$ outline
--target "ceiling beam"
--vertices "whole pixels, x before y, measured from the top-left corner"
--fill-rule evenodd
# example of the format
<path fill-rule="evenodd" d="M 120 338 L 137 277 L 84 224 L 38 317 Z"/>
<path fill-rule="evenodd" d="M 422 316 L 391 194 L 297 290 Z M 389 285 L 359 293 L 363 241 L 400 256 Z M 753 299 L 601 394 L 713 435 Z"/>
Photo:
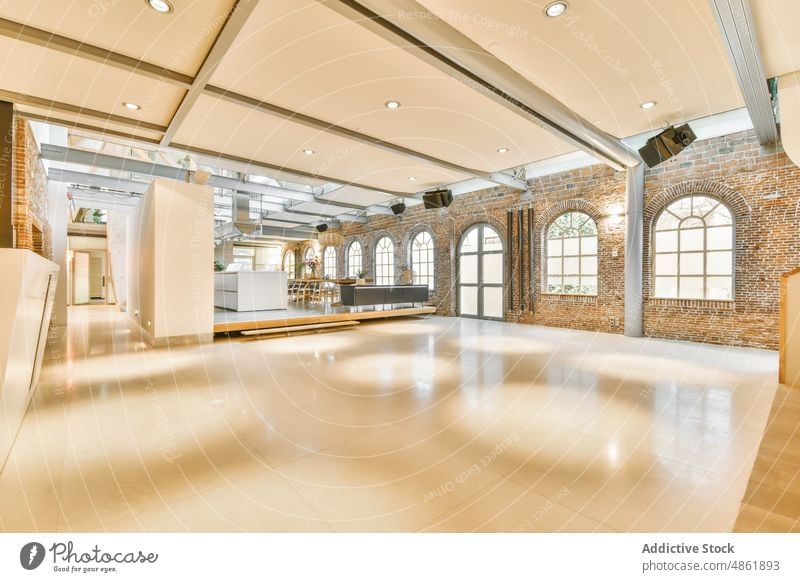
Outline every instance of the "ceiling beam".
<path fill-rule="evenodd" d="M 532 83 L 516 71 L 413 0 L 316 0 L 450 76 L 462 84 L 490 98 L 557 137 L 585 151 L 599 160 L 618 170 L 635 166 L 641 162 L 638 155 L 612 136 L 602 131 Z M 415 18 L 408 18 L 406 14 L 414 14 Z"/>
<path fill-rule="evenodd" d="M 764 145 L 777 142 L 779 138 L 771 99 L 761 59 L 757 37 L 749 0 L 710 0 L 721 34 L 722 41 L 725 46 L 760 143 Z"/>
<path fill-rule="evenodd" d="M 26 25 L 0 18 L 0 35 L 37 46 L 95 62 L 102 65 L 113 67 L 185 88 L 191 88 L 193 80 L 191 76 L 185 75 L 166 68 L 139 60 L 95 46 Z"/>
<path fill-rule="evenodd" d="M 318 232 L 314 229 L 306 229 L 301 227 L 295 228 L 284 228 L 265 225 L 261 225 L 261 236 L 271 236 L 288 239 L 303 240 L 316 240 L 318 237 Z"/>
<path fill-rule="evenodd" d="M 109 129 L 100 129 L 94 126 L 72 121 L 69 121 L 44 115 L 40 115 L 20 110 L 15 113 L 28 120 L 41 122 L 59 126 L 89 131 L 106 135 L 149 144 L 156 145 L 160 143 L 160 139 L 137 136 L 131 134 Z"/>
<path fill-rule="evenodd" d="M 284 222 L 290 224 L 306 226 L 313 226 L 316 221 L 305 219 L 307 220 L 300 220 L 301 217 L 285 216 L 290 213 L 286 209 L 276 212 L 265 212 L 262 218 L 263 220 L 279 222 Z"/>
<path fill-rule="evenodd" d="M 523 182 L 506 175 L 501 176 L 497 173 L 487 172 L 470 168 L 451 162 L 365 134 L 272 104 L 209 85 L 205 88 L 205 93 L 238 105 L 262 111 L 285 120 L 290 121 L 320 131 L 406 157 L 412 158 L 459 173 L 488 180 L 496 183 L 524 190 L 526 186 Z M 404 198 L 420 199 L 421 195 L 417 193 L 397 193 Z"/>
<path fill-rule="evenodd" d="M 80 113 L 106 120 L 130 125 L 130 121 L 141 127 L 162 133 L 161 145 L 169 145 L 199 97 L 204 92 L 244 106 L 261 110 L 306 126 L 388 151 L 427 162 L 437 166 L 522 190 L 526 187 L 524 183 L 504 175 L 472 169 L 376 138 L 264 102 L 208 85 L 211 77 L 258 3 L 258 0 L 239 0 L 229 14 L 225 23 L 197 75 L 193 78 L 162 67 L 134 59 L 121 54 L 4 19 L 0 19 L 0 34 L 67 54 L 143 75 L 184 88 L 189 89 L 167 127 L 137 122 L 120 116 L 112 116 L 79 108 L 62 104 L 58 107 L 52 107 L 56 102 L 42 103 L 40 106 L 71 113 Z M 420 199 L 419 193 L 392 193 L 407 198 Z M 36 98 L 25 96 L 29 104 Z M 19 102 L 6 96 L 5 100 Z"/>
<path fill-rule="evenodd" d="M 309 127 L 405 156 L 414 158 L 457 172 L 521 190 L 526 188 L 525 183 L 503 172 L 486 172 L 469 168 L 367 135 L 239 94 L 208 85 L 209 80 L 255 7 L 259 0 L 239 0 L 230 13 L 215 43 L 195 78 L 94 46 L 11 21 L 0 19 L 0 34 L 67 54 L 140 74 L 187 89 L 188 91 L 167 127 L 77 107 L 66 104 L 8 92 L 0 93 L 0 98 L 22 104 L 26 103 L 62 112 L 88 115 L 102 120 L 163 133 L 159 144 L 177 146 L 170 143 L 200 95 L 204 92 L 237 104 L 261 110 Z M 395 196 L 421 200 L 421 193 L 390 192 Z M 284 172 L 302 175 L 297 171 L 285 168 Z M 52 45 L 47 41 L 54 38 Z"/>
<path fill-rule="evenodd" d="M 375 192 L 392 196 L 401 196 L 396 192 L 379 189 L 373 186 L 350 182 L 270 164 L 251 159 L 221 153 L 210 150 L 172 143 L 169 149 L 191 154 L 206 160 L 206 165 L 215 166 L 215 162 L 224 161 L 246 169 L 248 174 L 254 170 L 264 170 L 270 172 L 280 172 L 298 177 L 311 178 L 334 184 L 339 187 L 352 186 Z M 98 127 L 21 111 L 20 115 L 28 119 L 50 123 L 65 127 L 72 127 L 89 131 L 102 135 L 106 134 L 149 145 L 159 144 L 160 140 L 143 137 L 114 130 L 108 130 Z M 362 205 L 349 204 L 332 201 L 325 201 L 316 196 L 315 201 L 322 200 L 325 204 L 362 210 L 369 208 Z M 311 193 L 315 190 L 308 185 L 306 193 Z M 3 94 L 0 89 L 0 100 Z"/>
<path fill-rule="evenodd" d="M 50 144 L 41 144 L 41 159 L 49 161 L 78 164 L 91 167 L 128 172 L 150 177 L 158 177 L 183 181 L 189 181 L 189 170 L 105 154 L 96 153 Z M 329 200 L 308 192 L 298 191 L 286 188 L 214 175 L 209 178 L 208 183 L 215 187 L 275 197 L 293 201 L 298 203 L 309 202 L 326 206 L 359 210 L 383 214 L 392 213 L 389 208 L 377 205 L 362 205 Z"/>
<path fill-rule="evenodd" d="M 149 189 L 149 182 L 139 181 L 74 171 L 60 168 L 51 168 L 47 176 L 50 181 L 58 182 L 98 189 L 112 190 L 123 196 L 127 194 L 141 196 Z M 294 225 L 313 225 L 315 221 L 303 218 L 307 213 L 297 213 L 285 204 L 277 204 L 250 200 L 249 213 L 258 215 L 265 210 L 264 219 L 283 222 Z M 96 194 L 99 202 L 105 202 L 107 197 L 113 194 L 99 191 Z M 75 196 L 75 200 L 89 201 L 95 196 Z M 128 200 L 118 204 L 132 205 L 132 201 Z M 291 218 L 285 215 L 297 215 L 297 220 Z M 339 220 L 340 216 L 334 216 L 330 220 Z M 343 215 L 346 222 L 351 215 Z M 272 215 L 277 212 L 278 216 Z"/>
<path fill-rule="evenodd" d="M 47 174 L 48 181 L 61 182 L 75 184 L 123 192 L 128 192 L 142 195 L 149 188 L 149 183 L 107 176 L 98 175 L 58 168 L 50 168 Z"/>
<path fill-rule="evenodd" d="M 194 105 L 244 26 L 258 4 L 258 0 L 237 0 L 227 17 L 217 37 L 187 92 L 172 118 L 161 140 L 161 145 L 168 145 L 186 119 Z"/>
<path fill-rule="evenodd" d="M 167 129 L 163 126 L 126 117 L 77 106 L 65 103 L 10 91 L 0 89 L 0 100 L 11 102 L 20 106 L 33 106 L 53 111 L 90 117 L 109 123 L 113 123 L 135 129 L 142 129 L 162 133 Z"/>
<path fill-rule="evenodd" d="M 274 172 L 278 172 L 328 182 L 338 183 L 343 185 L 356 187 L 395 197 L 411 197 L 408 193 L 382 189 L 372 186 L 306 171 L 289 168 L 248 158 L 213 151 L 208 149 L 177 143 L 172 143 L 169 148 L 204 156 L 241 163 L 256 168 L 262 168 Z M 339 202 L 334 205 L 343 205 Z M 362 205 L 357 207 L 363 209 Z"/>
<path fill-rule="evenodd" d="M 331 220 L 337 220 L 343 222 L 366 223 L 367 221 L 366 217 L 347 213 L 338 214 L 331 216 L 326 213 L 312 212 L 296 210 L 292 206 L 286 205 L 285 210 L 295 214 L 313 217 L 323 221 Z"/>

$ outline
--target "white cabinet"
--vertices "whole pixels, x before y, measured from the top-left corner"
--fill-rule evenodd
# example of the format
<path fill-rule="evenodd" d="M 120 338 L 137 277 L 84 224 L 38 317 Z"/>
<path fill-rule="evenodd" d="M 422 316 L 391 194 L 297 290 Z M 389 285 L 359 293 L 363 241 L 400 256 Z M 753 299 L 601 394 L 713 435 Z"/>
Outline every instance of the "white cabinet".
<path fill-rule="evenodd" d="M 286 309 L 288 305 L 287 273 L 282 271 L 270 271 L 260 272 L 240 271 L 238 272 L 229 272 L 215 273 L 214 296 L 214 303 L 216 307 L 237 311 L 258 311 L 265 310 Z"/>

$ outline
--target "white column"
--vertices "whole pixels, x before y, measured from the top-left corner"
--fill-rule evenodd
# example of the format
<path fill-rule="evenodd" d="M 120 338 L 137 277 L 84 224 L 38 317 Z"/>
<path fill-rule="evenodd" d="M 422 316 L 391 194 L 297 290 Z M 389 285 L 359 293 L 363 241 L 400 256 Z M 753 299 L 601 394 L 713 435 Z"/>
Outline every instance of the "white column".
<path fill-rule="evenodd" d="M 627 169 L 625 255 L 625 283 L 624 306 L 625 315 L 624 326 L 624 335 L 632 337 L 641 337 L 643 332 L 643 232 L 644 178 L 644 164 L 640 163 L 637 167 Z"/>

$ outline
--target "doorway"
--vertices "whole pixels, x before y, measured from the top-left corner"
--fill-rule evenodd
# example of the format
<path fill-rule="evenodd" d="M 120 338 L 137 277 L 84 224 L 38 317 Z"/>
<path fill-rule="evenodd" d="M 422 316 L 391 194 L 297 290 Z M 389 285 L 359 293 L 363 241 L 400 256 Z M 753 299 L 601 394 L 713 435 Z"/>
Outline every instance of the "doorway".
<path fill-rule="evenodd" d="M 106 250 L 75 250 L 73 255 L 71 279 L 72 305 L 103 304 L 107 303 L 107 281 L 108 283 Z"/>
<path fill-rule="evenodd" d="M 458 312 L 459 316 L 503 321 L 504 317 L 504 249 L 501 237 L 492 227 L 486 224 L 478 224 L 471 227 L 462 235 L 458 249 Z"/>

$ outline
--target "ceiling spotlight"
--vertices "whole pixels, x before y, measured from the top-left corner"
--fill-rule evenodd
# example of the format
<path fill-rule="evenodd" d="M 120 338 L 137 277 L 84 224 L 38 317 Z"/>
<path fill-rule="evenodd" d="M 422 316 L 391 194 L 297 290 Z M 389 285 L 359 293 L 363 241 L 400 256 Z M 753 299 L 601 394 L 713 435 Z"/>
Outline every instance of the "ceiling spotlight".
<path fill-rule="evenodd" d="M 639 106 L 644 110 L 647 110 L 652 108 L 658 103 L 655 101 L 647 101 L 643 103 Z"/>
<path fill-rule="evenodd" d="M 554 2 L 547 5 L 544 11 L 547 16 L 553 18 L 559 17 L 566 12 L 568 7 L 567 3 L 562 1 Z"/>
<path fill-rule="evenodd" d="M 138 104 L 131 102 L 127 102 L 127 101 L 122 103 L 123 106 L 128 109 L 132 111 L 137 111 L 141 109 L 141 108 Z"/>
<path fill-rule="evenodd" d="M 500 147 L 502 148 L 498 148 L 497 151 L 499 154 L 503 154 L 508 153 L 509 149 L 510 148 L 504 147 Z"/>
<path fill-rule="evenodd" d="M 409 176 L 408 179 L 410 181 L 415 181 L 418 179 L 414 176 Z"/>
<path fill-rule="evenodd" d="M 304 149 L 303 152 L 306 155 L 310 156 L 315 154 L 315 150 L 311 149 Z"/>
<path fill-rule="evenodd" d="M 157 12 L 161 14 L 168 14 L 173 11 L 173 7 L 171 3 L 166 0 L 145 0 L 146 4 L 152 9 Z"/>
<path fill-rule="evenodd" d="M 400 102 L 392 100 L 385 102 L 385 107 L 388 109 L 396 109 L 400 107 Z"/>

